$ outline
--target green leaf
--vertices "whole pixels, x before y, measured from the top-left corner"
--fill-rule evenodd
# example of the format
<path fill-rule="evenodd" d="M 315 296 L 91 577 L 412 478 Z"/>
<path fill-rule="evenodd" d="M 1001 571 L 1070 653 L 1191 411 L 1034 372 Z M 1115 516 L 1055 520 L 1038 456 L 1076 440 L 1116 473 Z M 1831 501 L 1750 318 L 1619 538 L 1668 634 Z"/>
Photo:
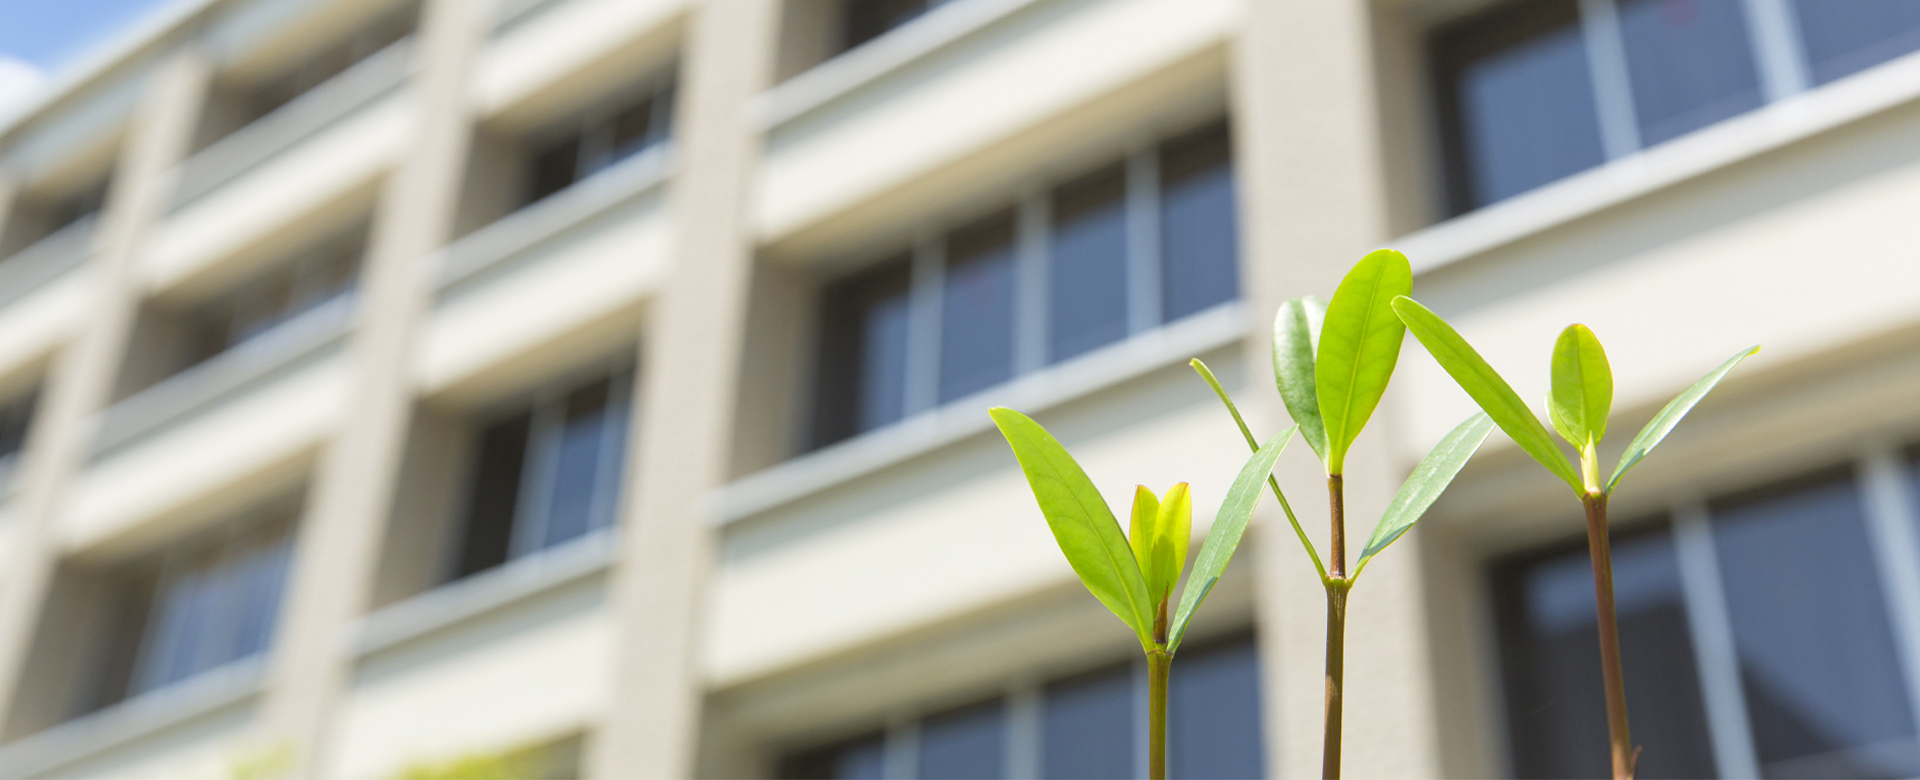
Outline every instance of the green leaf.
<path fill-rule="evenodd" d="M 1550 421 L 1563 438 L 1584 454 L 1604 438 L 1613 394 L 1612 374 L 1604 349 L 1592 331 L 1582 324 L 1572 324 L 1562 331 L 1555 345 L 1551 367 L 1551 388 L 1548 407 Z"/>
<path fill-rule="evenodd" d="M 1760 351 L 1761 347 L 1757 345 L 1735 355 L 1713 371 L 1703 377 L 1665 406 L 1636 436 L 1629 444 L 1606 487 L 1606 493 L 1611 494 L 1621 477 L 1658 445 L 1685 416 L 1724 376 L 1745 359 Z"/>
<path fill-rule="evenodd" d="M 1411 292 L 1412 276 L 1409 261 L 1400 252 L 1382 249 L 1368 254 L 1345 276 L 1328 305 L 1316 355 L 1314 376 L 1317 401 L 1327 438 L 1325 463 L 1328 474 L 1342 474 L 1346 451 L 1361 432 L 1381 398 L 1394 369 L 1406 328 L 1390 309 L 1390 301 Z"/>
<path fill-rule="evenodd" d="M 1546 428 L 1499 374 L 1443 319 L 1413 299 L 1404 296 L 1393 300 L 1393 308 L 1409 329 L 1436 360 L 1515 443 L 1552 473 L 1565 481 L 1578 494 L 1582 493 L 1581 480 Z"/>
<path fill-rule="evenodd" d="M 1134 555 L 1140 567 L 1157 616 L 1158 605 L 1171 596 L 1184 565 L 1190 530 L 1191 503 L 1186 483 L 1179 483 L 1167 492 L 1167 503 L 1163 503 L 1152 491 L 1144 486 L 1137 486 L 1128 539 Z"/>
<path fill-rule="evenodd" d="M 1143 575 L 1125 536 L 1098 490 L 1064 447 L 1039 424 L 1015 410 L 995 407 L 989 413 L 1015 453 L 1049 527 L 1076 574 L 1091 593 L 1137 633 L 1144 646 L 1152 645 L 1153 609 Z"/>
<path fill-rule="evenodd" d="M 1212 389 L 1228 410 L 1251 451 L 1257 452 L 1260 445 L 1251 432 L 1231 398 L 1208 367 L 1198 357 L 1190 360 L 1190 365 Z M 1305 533 L 1276 480 L 1269 476 L 1268 484 L 1287 517 L 1289 522 L 1323 582 L 1328 580 L 1325 567 L 1309 537 Z"/>
<path fill-rule="evenodd" d="M 1165 583 L 1165 588 L 1155 594 L 1158 599 L 1164 600 L 1170 597 L 1186 563 L 1191 537 L 1192 502 L 1189 483 L 1182 482 L 1174 484 L 1160 500 L 1158 526 L 1170 552 L 1171 569 Z"/>
<path fill-rule="evenodd" d="M 1282 304 L 1276 315 L 1273 334 L 1273 359 L 1276 384 L 1290 416 L 1300 427 L 1301 435 L 1321 460 L 1326 461 L 1327 435 L 1322 419 L 1314 381 L 1315 359 L 1327 306 L 1325 302 L 1313 295 L 1290 299 Z"/>
<path fill-rule="evenodd" d="M 1259 500 L 1263 487 L 1280 455 L 1299 428 L 1295 424 L 1270 439 L 1252 455 L 1232 484 L 1196 559 L 1192 572 L 1182 590 L 1180 602 L 1173 621 L 1167 646 L 1168 652 L 1176 652 L 1192 616 L 1222 575 L 1243 536 L 1248 522 Z"/>
<path fill-rule="evenodd" d="M 1444 437 L 1421 461 L 1399 489 L 1371 535 L 1357 563 L 1353 578 L 1357 578 L 1372 557 L 1382 551 L 1407 532 L 1444 491 L 1472 455 L 1478 450 L 1495 426 L 1491 418 L 1482 411 L 1469 418 Z"/>

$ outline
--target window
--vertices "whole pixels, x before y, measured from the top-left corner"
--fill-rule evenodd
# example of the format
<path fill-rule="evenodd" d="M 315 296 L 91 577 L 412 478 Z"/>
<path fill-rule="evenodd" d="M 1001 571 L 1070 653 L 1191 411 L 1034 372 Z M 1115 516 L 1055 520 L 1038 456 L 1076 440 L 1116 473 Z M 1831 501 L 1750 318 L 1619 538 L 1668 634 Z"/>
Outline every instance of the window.
<path fill-rule="evenodd" d="M 631 369 L 619 369 L 590 381 L 538 391 L 531 403 L 497 417 L 480 428 L 463 533 L 452 578 L 463 577 L 613 525 L 617 514 L 627 438 Z"/>
<path fill-rule="evenodd" d="M 70 227 L 86 222 L 103 208 L 109 181 L 104 174 L 88 185 L 64 195 L 20 198 L 11 214 L 0 220 L 0 227 L 4 227 L 5 235 L 0 237 L 0 256 L 9 256 L 36 243 L 60 233 Z"/>
<path fill-rule="evenodd" d="M 0 403 L 0 471 L 8 470 L 24 448 L 38 400 L 39 390 L 37 386 L 25 394 Z"/>
<path fill-rule="evenodd" d="M 280 506 L 240 523 L 230 523 L 215 531 L 182 542 L 124 568 L 119 575 L 121 649 L 96 681 L 101 687 L 94 697 L 95 705 L 104 705 L 169 685 L 266 650 L 274 632 L 291 554 L 295 507 Z"/>
<path fill-rule="evenodd" d="M 1890 489 L 1843 470 L 1778 483 L 1760 491 L 1725 498 L 1619 538 L 1614 548 L 1615 577 L 1628 695 L 1645 777 L 1733 776 L 1755 770 L 1764 777 L 1906 777 L 1920 770 L 1908 656 L 1920 651 L 1897 640 L 1886 560 L 1920 561 L 1920 550 L 1878 551 L 1890 523 L 1913 524 L 1917 518 L 1879 516 L 1868 510 L 1866 491 Z M 1584 546 L 1570 545 L 1495 566 L 1495 576 L 1516 774 L 1542 777 L 1599 776 L 1608 764 L 1590 566 Z"/>
<path fill-rule="evenodd" d="M 822 287 L 813 447 L 825 446 L 949 402 L 1235 299 L 1238 294 L 1238 239 L 1230 143 L 1225 122 L 1217 122 L 1147 149 L 925 241 Z"/>
<path fill-rule="evenodd" d="M 1144 671 L 1135 664 L 1121 664 L 927 716 L 880 731 L 789 754 L 780 762 L 779 776 L 791 778 L 884 778 L 908 773 L 917 778 L 1117 778 L 1143 775 L 1145 752 L 1134 741 L 1145 725 Z M 1249 637 L 1186 648 L 1176 661 L 1169 691 L 1169 776 L 1176 778 L 1247 778 L 1264 776 L 1256 646 Z M 1035 766 L 1013 766 L 1017 759 L 1008 748 L 1018 737 L 1039 748 Z M 1015 733 L 1032 727 L 1038 734 Z"/>
<path fill-rule="evenodd" d="M 291 70 L 256 90 L 254 101 L 255 117 L 263 116 L 337 76 L 362 61 L 413 33 L 419 17 L 419 3 L 407 3 L 314 55 Z"/>
<path fill-rule="evenodd" d="M 530 163 L 526 204 L 538 201 L 619 162 L 665 142 L 670 138 L 674 93 L 672 75 L 667 74 L 652 81 L 642 94 L 611 109 L 586 114 L 574 125 L 554 133 L 538 144 Z"/>
<path fill-rule="evenodd" d="M 847 0 L 845 8 L 845 27 L 843 35 L 843 49 L 852 49 L 882 34 L 905 24 L 930 10 L 953 0 Z"/>
<path fill-rule="evenodd" d="M 307 249 L 242 283 L 227 293 L 203 305 L 191 315 L 198 341 L 193 363 L 213 357 L 321 305 L 350 293 L 356 282 L 365 245 L 365 226 Z"/>
<path fill-rule="evenodd" d="M 1899 0 L 1873 0 L 1856 4 L 1800 0 L 1794 6 L 1799 35 L 1776 40 L 1756 33 L 1743 0 L 1536 0 L 1505 5 L 1436 30 L 1429 41 L 1445 153 L 1448 212 L 1457 216 L 1750 110 L 1815 83 L 1822 83 L 1920 48 L 1920 8 Z M 1764 84 L 1762 62 L 1776 63 L 1778 84 Z"/>

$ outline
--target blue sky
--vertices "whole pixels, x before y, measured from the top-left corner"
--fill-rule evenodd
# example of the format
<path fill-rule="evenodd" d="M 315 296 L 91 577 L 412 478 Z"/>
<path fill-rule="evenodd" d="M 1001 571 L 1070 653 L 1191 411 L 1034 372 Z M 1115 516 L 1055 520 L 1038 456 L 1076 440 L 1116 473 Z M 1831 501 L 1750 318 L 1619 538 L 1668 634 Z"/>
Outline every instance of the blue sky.
<path fill-rule="evenodd" d="M 85 55 L 173 0 L 0 0 L 0 116 L 9 113 L 12 106 L 30 99 L 45 79 L 82 59 Z"/>

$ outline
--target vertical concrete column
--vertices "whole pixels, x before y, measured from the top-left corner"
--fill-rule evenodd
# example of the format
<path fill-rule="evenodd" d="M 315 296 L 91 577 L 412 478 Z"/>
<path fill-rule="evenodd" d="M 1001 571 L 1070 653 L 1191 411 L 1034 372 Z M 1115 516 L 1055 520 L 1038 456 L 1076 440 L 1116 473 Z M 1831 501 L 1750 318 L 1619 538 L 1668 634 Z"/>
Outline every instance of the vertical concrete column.
<path fill-rule="evenodd" d="M 1249 345 L 1249 385 L 1239 394 L 1266 419 L 1286 418 L 1270 378 L 1270 317 L 1284 298 L 1310 293 L 1329 297 L 1350 265 L 1388 238 L 1389 203 L 1386 189 L 1372 10 L 1367 0 L 1247 3 L 1248 17 L 1234 46 L 1231 73 L 1241 185 L 1246 297 L 1259 323 Z M 1409 536 L 1367 573 L 1352 595 L 1346 637 L 1344 770 L 1351 776 L 1431 777 L 1439 772 L 1420 580 L 1417 542 Z M 1321 768 L 1324 685 L 1325 595 L 1310 563 L 1276 507 L 1264 509 L 1255 550 L 1260 569 L 1257 617 L 1261 637 L 1269 774 L 1275 777 L 1315 777 Z M 1394 404 L 1390 393 L 1346 461 L 1348 566 L 1411 464 L 1392 435 Z M 1308 448 L 1297 446 L 1283 458 L 1279 473 L 1288 497 L 1324 557 L 1330 535 L 1324 473 Z"/>
<path fill-rule="evenodd" d="M 708 494 L 726 479 L 754 250 L 747 214 L 751 170 L 761 143 L 748 104 L 769 85 L 779 13 L 778 0 L 707 0 L 695 9 L 686 46 L 676 147 L 680 165 L 670 193 L 675 232 L 674 269 L 664 293 L 652 308 L 643 342 L 627 504 L 624 508 L 621 558 L 612 578 L 611 597 L 619 622 L 614 691 L 603 728 L 590 739 L 589 773 L 598 777 L 684 777 L 692 774 L 703 692 L 698 650 L 704 585 L 715 543 Z"/>
<path fill-rule="evenodd" d="M 53 526 L 63 510 L 74 475 L 84 467 L 92 429 L 86 419 L 109 404 L 117 370 L 123 360 L 142 293 L 131 268 L 150 229 L 163 212 L 172 192 L 171 170 L 186 156 L 211 79 L 211 69 L 198 50 L 188 46 L 158 65 L 149 79 L 122 146 L 90 261 L 83 270 L 94 287 L 88 314 L 52 361 L 24 455 L 18 500 L 22 509 L 12 549 L 4 552 L 4 588 L 0 588 L 0 697 L 7 722 L 0 732 L 15 737 L 21 726 L 19 696 L 40 617 L 60 555 Z"/>
<path fill-rule="evenodd" d="M 473 128 L 466 90 L 471 61 L 486 31 L 493 3 L 473 0 L 428 0 L 423 9 L 416 76 L 412 86 L 414 125 L 402 156 L 381 187 L 360 282 L 357 321 L 351 351 L 353 383 L 345 417 L 320 459 L 296 541 L 294 559 L 274 645 L 262 723 L 269 741 L 293 748 L 293 777 L 329 776 L 335 708 L 350 680 L 353 664 L 350 627 L 367 606 L 378 566 L 381 541 L 394 496 L 414 401 L 408 368 L 417 325 L 430 300 L 426 259 L 449 239 Z"/>

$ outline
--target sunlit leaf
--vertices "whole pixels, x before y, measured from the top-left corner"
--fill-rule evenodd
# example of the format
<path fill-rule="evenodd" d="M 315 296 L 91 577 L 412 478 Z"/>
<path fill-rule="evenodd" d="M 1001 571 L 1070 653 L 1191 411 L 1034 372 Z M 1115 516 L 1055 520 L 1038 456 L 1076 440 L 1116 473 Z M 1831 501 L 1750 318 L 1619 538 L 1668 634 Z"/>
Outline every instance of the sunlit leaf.
<path fill-rule="evenodd" d="M 1128 535 L 1128 540 L 1147 586 L 1149 596 L 1157 612 L 1158 604 L 1172 593 L 1185 562 L 1185 544 L 1175 545 L 1171 531 L 1166 525 L 1167 518 L 1158 496 L 1146 486 L 1137 486 Z"/>
<path fill-rule="evenodd" d="M 996 407 L 989 413 L 1014 451 L 1048 524 L 1069 563 L 1089 591 L 1134 630 L 1144 646 L 1151 645 L 1153 610 L 1146 584 L 1129 543 L 1098 490 L 1061 444 L 1038 423 L 1014 410 Z"/>
<path fill-rule="evenodd" d="M 1604 438 L 1613 394 L 1612 375 L 1606 354 L 1598 339 L 1584 324 L 1567 326 L 1556 341 L 1551 364 L 1551 388 L 1548 405 L 1549 419 L 1561 436 L 1576 448 L 1585 452 Z"/>
<path fill-rule="evenodd" d="M 1421 461 L 1396 494 L 1373 531 L 1357 563 L 1353 577 L 1357 578 L 1372 558 L 1407 532 L 1444 491 L 1465 464 L 1483 443 L 1495 426 L 1491 418 L 1482 411 L 1472 416 L 1444 437 Z"/>
<path fill-rule="evenodd" d="M 1324 463 L 1326 459 L 1326 432 L 1321 416 L 1314 380 L 1315 356 L 1326 311 L 1326 302 L 1314 296 L 1305 296 L 1284 301 L 1276 315 L 1273 332 L 1273 359 L 1276 384 L 1290 416 L 1300 427 L 1301 436 Z"/>
<path fill-rule="evenodd" d="M 1737 354 L 1699 380 L 1665 406 L 1636 436 L 1629 444 L 1612 476 L 1607 482 L 1606 492 L 1610 494 L 1623 475 L 1658 445 L 1704 396 L 1735 367 L 1746 358 L 1760 351 L 1761 347 L 1756 345 Z"/>
<path fill-rule="evenodd" d="M 1393 300 L 1393 307 L 1408 328 L 1436 360 L 1514 442 L 1552 473 L 1565 481 L 1577 494 L 1582 492 L 1581 480 L 1564 453 L 1558 449 L 1546 428 L 1499 374 L 1443 319 L 1412 299 L 1404 296 Z"/>
<path fill-rule="evenodd" d="M 1180 574 L 1186 563 L 1191 536 L 1192 501 L 1189 483 L 1177 483 L 1162 496 L 1159 503 L 1159 523 L 1160 536 L 1171 551 L 1167 557 L 1171 561 L 1172 569 L 1165 581 L 1165 587 L 1154 594 L 1157 599 L 1165 599 L 1171 596 Z"/>
<path fill-rule="evenodd" d="M 1389 307 L 1392 299 L 1411 293 L 1412 276 L 1409 261 L 1400 252 L 1381 249 L 1367 255 L 1345 276 L 1328 305 L 1315 359 L 1315 391 L 1327 439 L 1325 463 L 1328 474 L 1342 474 L 1346 451 L 1361 432 L 1384 393 L 1396 363 L 1406 328 Z"/>
<path fill-rule="evenodd" d="M 1219 580 L 1240 542 L 1266 482 L 1278 458 L 1298 429 L 1297 425 L 1288 428 L 1270 439 L 1252 455 L 1232 484 L 1208 533 L 1185 585 L 1172 624 L 1167 647 L 1169 652 L 1177 650 L 1193 614 Z"/>

